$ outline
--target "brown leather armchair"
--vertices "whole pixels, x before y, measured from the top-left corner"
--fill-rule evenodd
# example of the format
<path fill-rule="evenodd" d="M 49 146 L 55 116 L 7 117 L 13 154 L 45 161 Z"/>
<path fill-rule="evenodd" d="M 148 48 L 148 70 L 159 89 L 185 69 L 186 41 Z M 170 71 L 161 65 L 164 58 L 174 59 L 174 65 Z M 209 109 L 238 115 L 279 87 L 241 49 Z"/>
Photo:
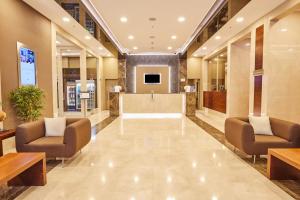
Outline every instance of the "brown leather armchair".
<path fill-rule="evenodd" d="M 87 119 L 66 119 L 66 128 L 63 136 L 57 137 L 59 136 L 45 137 L 45 125 L 44 120 L 26 123 L 21 125 L 17 127 L 16 132 L 16 148 L 18 152 L 45 152 L 47 158 L 62 158 L 62 159 L 71 157 L 83 148 L 87 144 L 88 144 L 91 138 L 91 122 Z"/>
<path fill-rule="evenodd" d="M 250 124 L 248 118 L 228 118 L 225 122 L 225 137 L 227 141 L 240 150 L 249 155 L 254 155 L 254 163 L 255 161 L 255 157 L 259 155 L 266 155 L 269 148 L 293 148 L 300 147 L 300 125 L 295 123 L 290 122 L 273 118 L 270 118 L 270 122 L 272 131 L 274 135 L 273 136 L 261 135 L 254 134 L 253 128 Z"/>

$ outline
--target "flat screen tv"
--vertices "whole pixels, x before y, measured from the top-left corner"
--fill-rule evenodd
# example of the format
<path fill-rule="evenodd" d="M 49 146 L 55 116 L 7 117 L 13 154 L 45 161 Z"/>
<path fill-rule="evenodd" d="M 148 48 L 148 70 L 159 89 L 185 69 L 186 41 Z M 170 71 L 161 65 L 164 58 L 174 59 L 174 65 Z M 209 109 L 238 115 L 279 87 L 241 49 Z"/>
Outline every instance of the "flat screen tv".
<path fill-rule="evenodd" d="M 144 84 L 161 84 L 161 74 L 144 74 Z"/>
<path fill-rule="evenodd" d="M 18 43 L 18 51 L 19 79 L 19 84 L 20 86 L 31 85 L 36 85 L 37 81 L 36 80 L 36 60 L 34 51 L 28 48 L 24 45 L 22 43 Z"/>

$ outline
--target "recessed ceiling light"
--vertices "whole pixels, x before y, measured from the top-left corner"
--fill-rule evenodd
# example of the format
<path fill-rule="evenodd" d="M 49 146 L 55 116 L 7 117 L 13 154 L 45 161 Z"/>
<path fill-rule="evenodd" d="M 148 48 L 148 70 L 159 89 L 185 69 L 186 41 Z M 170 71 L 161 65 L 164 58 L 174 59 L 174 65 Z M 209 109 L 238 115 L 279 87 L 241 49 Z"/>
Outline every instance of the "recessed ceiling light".
<path fill-rule="evenodd" d="M 205 46 L 201 49 L 206 50 L 207 50 L 207 47 Z"/>
<path fill-rule="evenodd" d="M 134 46 L 133 49 L 136 50 L 139 48 L 136 46 Z"/>
<path fill-rule="evenodd" d="M 178 38 L 177 37 L 176 35 L 172 35 L 171 38 L 172 39 L 174 40 Z"/>
<path fill-rule="evenodd" d="M 221 54 L 220 57 L 224 57 L 224 54 Z"/>
<path fill-rule="evenodd" d="M 62 20 L 65 22 L 69 22 L 70 20 L 71 19 L 67 17 L 63 17 Z"/>
<path fill-rule="evenodd" d="M 177 20 L 179 21 L 177 22 L 183 22 L 187 19 L 185 17 L 181 16 L 180 17 L 179 16 Z"/>
<path fill-rule="evenodd" d="M 194 57 L 198 57 L 198 54 L 193 54 Z"/>
<path fill-rule="evenodd" d="M 250 43 L 249 42 L 244 45 L 246 46 L 250 46 Z"/>
<path fill-rule="evenodd" d="M 68 49 L 66 51 L 70 52 L 72 50 Z"/>
<path fill-rule="evenodd" d="M 244 21 L 244 18 L 242 17 L 238 17 L 236 20 L 236 22 L 240 23 Z"/>
<path fill-rule="evenodd" d="M 56 41 L 56 44 L 61 44 L 61 42 L 60 41 Z"/>
<path fill-rule="evenodd" d="M 89 36 L 85 36 L 85 39 L 90 40 L 92 38 Z"/>
<path fill-rule="evenodd" d="M 170 46 L 166 49 L 171 50 L 172 50 L 172 47 Z"/>
<path fill-rule="evenodd" d="M 128 38 L 128 39 L 133 40 L 134 38 L 134 36 L 133 35 L 129 35 Z"/>
<path fill-rule="evenodd" d="M 103 50 L 103 48 L 101 47 L 97 48 L 100 50 Z"/>
<path fill-rule="evenodd" d="M 279 30 L 282 32 L 287 32 L 288 30 L 289 29 L 283 28 Z"/>
<path fill-rule="evenodd" d="M 215 38 L 216 40 L 220 40 L 221 38 L 221 36 L 216 36 Z"/>
<path fill-rule="evenodd" d="M 120 20 L 122 23 L 126 23 L 128 21 L 127 17 L 121 17 Z"/>
<path fill-rule="evenodd" d="M 111 57 L 111 54 L 109 53 L 106 55 L 109 57 Z"/>

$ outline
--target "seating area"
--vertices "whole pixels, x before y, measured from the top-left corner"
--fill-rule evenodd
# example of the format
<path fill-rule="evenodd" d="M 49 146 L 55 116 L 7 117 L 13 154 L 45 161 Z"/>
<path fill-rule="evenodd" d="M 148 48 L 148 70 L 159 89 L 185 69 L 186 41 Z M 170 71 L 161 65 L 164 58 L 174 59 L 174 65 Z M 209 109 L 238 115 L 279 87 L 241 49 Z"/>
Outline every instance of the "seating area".
<path fill-rule="evenodd" d="M 268 155 L 268 149 L 273 148 L 300 148 L 300 125 L 295 123 L 273 118 L 270 118 L 270 122 L 272 131 L 275 135 L 267 135 L 255 134 L 253 128 L 249 122 L 249 118 L 228 118 L 225 122 L 225 136 L 226 140 L 236 148 L 240 150 L 249 155 L 254 155 L 254 163 L 256 156 L 264 155 Z"/>

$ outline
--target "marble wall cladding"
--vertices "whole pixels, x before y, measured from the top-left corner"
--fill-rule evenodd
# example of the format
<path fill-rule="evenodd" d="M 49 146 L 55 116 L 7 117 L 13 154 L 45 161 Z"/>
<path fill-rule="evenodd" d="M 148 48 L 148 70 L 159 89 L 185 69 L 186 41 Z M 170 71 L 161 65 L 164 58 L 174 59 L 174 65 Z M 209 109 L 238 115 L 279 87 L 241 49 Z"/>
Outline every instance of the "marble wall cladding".
<path fill-rule="evenodd" d="M 195 116 L 196 110 L 196 93 L 194 92 L 189 92 L 187 93 L 186 94 L 186 116 Z"/>
<path fill-rule="evenodd" d="M 135 82 L 134 75 L 134 67 L 140 65 L 167 65 L 171 67 L 171 92 L 174 93 L 178 93 L 179 91 L 179 81 L 180 83 L 179 76 L 179 56 L 177 55 L 129 55 L 127 56 L 126 57 L 126 92 L 131 93 L 135 92 L 134 91 L 134 80 Z"/>
<path fill-rule="evenodd" d="M 122 91 L 125 91 L 126 93 L 126 60 L 125 58 L 123 59 L 124 58 L 118 60 L 118 84 L 122 87 Z"/>
<path fill-rule="evenodd" d="M 119 116 L 120 111 L 119 104 L 119 97 L 120 93 L 112 92 L 110 92 L 109 95 L 109 106 L 110 116 Z"/>
<path fill-rule="evenodd" d="M 184 92 L 184 86 L 187 85 L 187 59 L 185 58 L 180 58 L 179 74 L 179 78 L 180 92 Z"/>

